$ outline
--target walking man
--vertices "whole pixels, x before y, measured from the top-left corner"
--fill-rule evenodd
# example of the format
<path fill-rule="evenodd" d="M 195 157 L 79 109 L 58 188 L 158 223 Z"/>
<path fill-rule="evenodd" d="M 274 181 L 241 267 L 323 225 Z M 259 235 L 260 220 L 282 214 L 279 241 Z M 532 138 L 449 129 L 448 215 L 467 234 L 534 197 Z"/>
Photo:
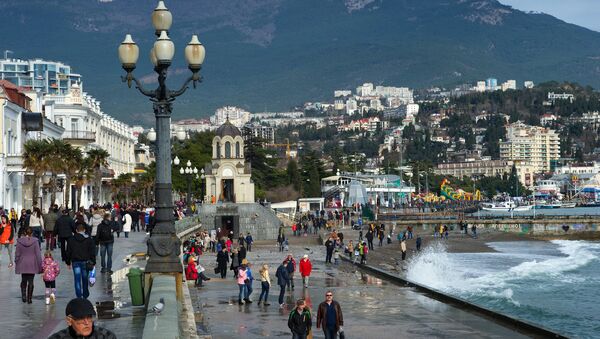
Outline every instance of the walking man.
<path fill-rule="evenodd" d="M 96 242 L 100 245 L 101 265 L 101 273 L 105 273 L 112 274 L 112 255 L 113 251 L 114 239 L 113 231 L 111 223 L 111 213 L 105 213 L 102 221 L 97 229 L 96 236 Z"/>
<path fill-rule="evenodd" d="M 88 273 L 94 268 L 96 260 L 94 240 L 86 233 L 86 226 L 82 223 L 78 223 L 76 227 L 77 233 L 70 238 L 67 243 L 67 250 L 65 263 L 70 270 L 72 265 L 74 276 L 74 285 L 77 298 L 83 298 L 87 299 L 89 295 L 88 284 Z"/>
<path fill-rule="evenodd" d="M 278 301 L 281 308 L 285 307 L 284 301 L 284 297 L 286 285 L 287 285 L 289 280 L 289 276 L 288 271 L 286 267 L 288 264 L 287 258 L 278 268 L 276 272 L 277 281 L 280 288 L 280 292 Z"/>
<path fill-rule="evenodd" d="M 248 232 L 246 237 L 246 241 L 247 251 L 250 252 L 251 252 L 252 248 L 253 238 L 250 233 L 251 232 Z"/>
<path fill-rule="evenodd" d="M 333 291 L 327 291 L 325 295 L 325 301 L 319 305 L 317 315 L 317 328 L 322 328 L 326 339 L 337 339 L 338 333 L 343 331 L 343 317 L 341 307 L 338 302 L 333 299 Z"/>
<path fill-rule="evenodd" d="M 68 210 L 64 209 L 61 216 L 57 220 L 55 226 L 55 230 L 57 234 L 61 251 L 61 257 L 62 261 L 66 262 L 67 240 L 72 237 L 75 230 L 75 226 L 74 221 L 68 214 Z"/>
<path fill-rule="evenodd" d="M 305 299 L 298 299 L 296 302 L 296 306 L 290 313 L 288 320 L 288 326 L 292 333 L 292 339 L 306 339 L 311 330 L 312 324 L 311 315 L 310 311 L 306 306 Z"/>
<path fill-rule="evenodd" d="M 374 236 L 372 231 L 370 228 L 366 235 L 366 237 L 368 244 L 368 248 L 369 250 L 373 250 L 374 248 L 373 244 L 373 240 Z"/>

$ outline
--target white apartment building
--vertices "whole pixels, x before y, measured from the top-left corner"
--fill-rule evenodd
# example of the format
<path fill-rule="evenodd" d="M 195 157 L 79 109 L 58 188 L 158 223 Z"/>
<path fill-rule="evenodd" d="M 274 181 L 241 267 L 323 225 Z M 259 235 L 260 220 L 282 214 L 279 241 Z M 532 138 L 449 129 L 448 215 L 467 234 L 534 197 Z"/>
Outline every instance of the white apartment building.
<path fill-rule="evenodd" d="M 584 174 L 596 174 L 600 173 L 600 162 L 594 162 L 587 164 L 570 164 L 558 167 L 555 168 L 554 172 L 559 175 L 562 174 L 571 174 L 575 175 Z"/>
<path fill-rule="evenodd" d="M 353 115 L 357 112 L 358 108 L 358 102 L 353 98 L 351 98 L 346 101 L 346 114 L 349 115 Z"/>
<path fill-rule="evenodd" d="M 518 121 L 507 126 L 507 135 L 505 141 L 500 140 L 500 155 L 501 159 L 510 160 L 520 160 L 531 164 L 535 170 L 535 174 L 550 171 L 550 161 L 560 158 L 560 139 L 558 133 L 551 129 L 541 127 L 525 125 L 523 122 Z"/>
<path fill-rule="evenodd" d="M 185 119 L 171 123 L 171 135 L 174 136 L 176 132 L 180 129 L 190 132 L 202 132 L 214 130 L 218 127 L 213 125 L 212 125 L 209 119 Z"/>
<path fill-rule="evenodd" d="M 218 127 L 225 123 L 227 119 L 234 125 L 239 128 L 243 126 L 251 120 L 251 113 L 240 108 L 233 106 L 226 106 L 216 110 L 214 115 L 210 119 L 211 124 Z"/>
<path fill-rule="evenodd" d="M 491 177 L 496 176 L 500 176 L 511 173 L 513 166 L 515 167 L 519 180 L 525 187 L 533 187 L 535 170 L 531 165 L 526 162 L 507 160 L 473 160 L 469 161 L 452 163 L 444 163 L 438 164 L 434 170 L 434 174 L 446 176 L 453 176 L 461 179 L 465 177 L 476 178 L 484 176 Z"/>
<path fill-rule="evenodd" d="M 334 98 L 345 97 L 353 96 L 352 95 L 352 91 L 350 90 L 335 90 L 334 93 Z"/>
<path fill-rule="evenodd" d="M 251 137 L 263 139 L 266 143 L 271 144 L 275 143 L 275 128 L 271 126 L 265 126 L 258 124 L 247 123 L 241 130 L 243 138 L 247 142 Z"/>
<path fill-rule="evenodd" d="M 524 81 L 524 88 L 529 89 L 535 88 L 534 87 L 534 82 L 532 81 Z"/>
<path fill-rule="evenodd" d="M 366 96 L 370 96 L 374 95 L 374 87 L 372 83 L 364 83 L 364 84 L 358 87 L 357 86 L 356 92 L 357 96 L 363 97 Z"/>
<path fill-rule="evenodd" d="M 507 80 L 507 81 L 501 84 L 501 90 L 503 91 L 512 90 L 516 90 L 516 80 Z"/>
<path fill-rule="evenodd" d="M 64 95 L 68 93 L 72 84 L 81 83 L 81 75 L 72 72 L 71 67 L 60 62 L 48 61 L 41 59 L 24 60 L 16 59 L 0 59 L 0 79 L 6 80 L 26 90 L 39 91 L 49 94 L 53 94 Z"/>

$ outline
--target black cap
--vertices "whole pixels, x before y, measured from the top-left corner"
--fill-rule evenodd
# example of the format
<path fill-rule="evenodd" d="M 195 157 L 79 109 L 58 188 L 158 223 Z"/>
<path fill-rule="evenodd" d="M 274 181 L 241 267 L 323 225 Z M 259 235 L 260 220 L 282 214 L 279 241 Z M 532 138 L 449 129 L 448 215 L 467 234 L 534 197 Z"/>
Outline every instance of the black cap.
<path fill-rule="evenodd" d="M 81 298 L 75 298 L 70 301 L 67 305 L 65 310 L 66 316 L 69 316 L 75 319 L 81 319 L 90 316 L 95 316 L 96 313 L 92 304 L 89 300 Z"/>

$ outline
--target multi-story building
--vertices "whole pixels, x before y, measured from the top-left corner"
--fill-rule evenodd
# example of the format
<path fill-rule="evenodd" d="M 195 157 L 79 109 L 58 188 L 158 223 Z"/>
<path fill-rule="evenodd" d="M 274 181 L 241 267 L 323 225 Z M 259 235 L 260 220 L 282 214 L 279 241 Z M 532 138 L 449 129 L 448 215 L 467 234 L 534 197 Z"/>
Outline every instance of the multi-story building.
<path fill-rule="evenodd" d="M 524 81 L 524 88 L 529 89 L 535 88 L 534 87 L 534 82 L 532 81 Z"/>
<path fill-rule="evenodd" d="M 535 169 L 535 173 L 540 173 L 550 171 L 550 161 L 559 159 L 560 155 L 560 139 L 558 133 L 551 129 L 535 126 L 530 126 L 518 121 L 508 126 L 506 140 L 500 140 L 500 158 L 506 160 L 517 160 L 527 162 Z"/>
<path fill-rule="evenodd" d="M 239 128 L 243 126 L 251 120 L 251 115 L 249 112 L 237 107 L 233 106 L 226 106 L 216 110 L 214 115 L 210 118 L 211 124 L 218 127 L 225 123 L 228 120 L 234 125 Z"/>
<path fill-rule="evenodd" d="M 532 187 L 534 183 L 534 168 L 526 162 L 507 160 L 472 160 L 468 161 L 451 163 L 444 163 L 438 164 L 436 169 L 434 169 L 434 173 L 438 175 L 449 176 L 460 178 L 468 177 L 473 178 L 500 176 L 511 173 L 513 166 L 515 167 L 519 180 L 525 187 Z"/>
<path fill-rule="evenodd" d="M 516 80 L 507 80 L 506 82 L 502 83 L 501 88 L 502 91 L 512 90 L 516 90 Z"/>
<path fill-rule="evenodd" d="M 417 104 L 408 104 L 404 105 L 401 105 L 394 109 L 391 109 L 384 111 L 384 117 L 387 118 L 409 118 L 418 115 L 419 109 L 419 105 Z"/>
<path fill-rule="evenodd" d="M 253 124 L 249 123 L 244 126 L 241 131 L 244 141 L 247 142 L 251 138 L 259 138 L 265 142 L 269 144 L 274 144 L 275 140 L 275 128 L 270 126 L 265 126 L 258 124 Z"/>
<path fill-rule="evenodd" d="M 218 127 L 212 125 L 209 119 L 185 119 L 181 120 L 171 123 L 171 134 L 174 135 L 180 129 L 191 132 L 202 132 L 214 130 Z"/>
<path fill-rule="evenodd" d="M 71 72 L 71 67 L 60 62 L 47 61 L 42 59 L 23 60 L 17 59 L 0 59 L 0 78 L 9 81 L 17 86 L 26 90 L 39 91 L 49 94 L 66 95 L 73 84 L 81 82 L 81 75 Z"/>

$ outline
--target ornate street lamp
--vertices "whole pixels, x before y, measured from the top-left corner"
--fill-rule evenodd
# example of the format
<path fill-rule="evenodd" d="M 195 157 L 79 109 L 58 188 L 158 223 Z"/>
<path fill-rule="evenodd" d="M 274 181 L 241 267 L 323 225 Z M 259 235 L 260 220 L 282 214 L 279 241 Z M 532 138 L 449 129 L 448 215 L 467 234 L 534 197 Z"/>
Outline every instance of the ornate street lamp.
<path fill-rule="evenodd" d="M 178 256 L 180 252 L 180 241 L 176 234 L 174 220 L 172 212 L 173 207 L 172 194 L 170 131 L 170 118 L 174 99 L 184 93 L 192 82 L 194 88 L 201 81 L 200 72 L 205 56 L 204 46 L 200 42 L 195 34 L 185 49 L 185 57 L 192 74 L 177 91 L 169 90 L 166 85 L 167 72 L 174 55 L 175 47 L 168 35 L 172 22 L 172 16 L 166 7 L 163 1 L 159 1 L 158 5 L 152 14 L 152 22 L 158 37 L 150 53 L 150 58 L 154 66 L 154 70 L 158 75 L 158 87 L 153 90 L 145 89 L 137 78 L 133 74 L 139 55 L 139 48 L 128 33 L 118 49 L 120 60 L 123 68 L 127 73 L 122 79 L 130 88 L 133 81 L 136 88 L 153 102 L 153 108 L 156 120 L 156 187 L 155 191 L 156 211 L 156 225 L 148 242 L 148 252 L 150 257 L 146 267 L 146 273 L 182 273 L 182 266 Z"/>

